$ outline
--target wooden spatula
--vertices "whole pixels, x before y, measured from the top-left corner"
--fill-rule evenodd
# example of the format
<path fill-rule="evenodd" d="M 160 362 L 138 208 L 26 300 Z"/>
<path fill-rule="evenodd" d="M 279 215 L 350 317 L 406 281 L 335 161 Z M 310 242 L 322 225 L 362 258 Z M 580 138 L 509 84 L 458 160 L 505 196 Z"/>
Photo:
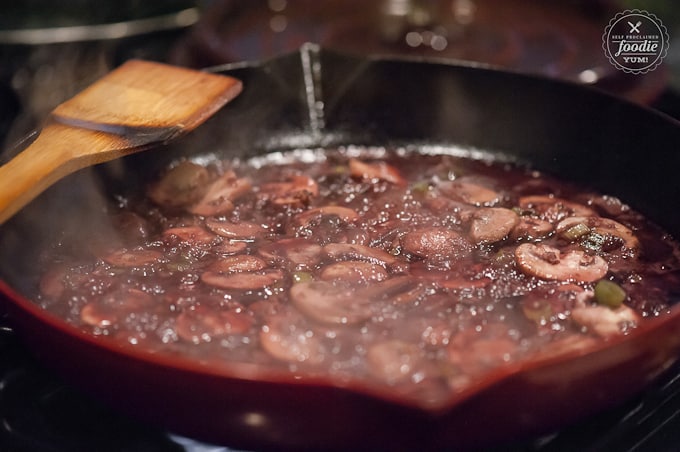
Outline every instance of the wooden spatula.
<path fill-rule="evenodd" d="M 202 123 L 229 101 L 239 94 L 242 88 L 241 82 L 230 77 L 152 62 L 132 60 L 125 63 L 71 99 L 58 106 L 50 115 L 36 140 L 0 169 L 0 224 L 4 222 L 56 181 L 81 168 L 114 159 L 167 141 L 192 130 Z"/>

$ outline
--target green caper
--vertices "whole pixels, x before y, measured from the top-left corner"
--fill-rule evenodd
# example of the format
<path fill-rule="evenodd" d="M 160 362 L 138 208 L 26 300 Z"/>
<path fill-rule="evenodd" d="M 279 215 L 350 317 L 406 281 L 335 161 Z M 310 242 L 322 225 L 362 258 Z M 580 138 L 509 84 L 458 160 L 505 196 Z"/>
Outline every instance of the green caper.
<path fill-rule="evenodd" d="M 586 225 L 582 223 L 579 223 L 569 228 L 562 233 L 562 237 L 570 241 L 574 241 L 587 234 L 590 232 L 590 228 Z"/>
<path fill-rule="evenodd" d="M 337 175 L 342 175 L 348 173 L 349 171 L 348 167 L 343 165 L 337 165 L 332 168 L 332 172 Z"/>
<path fill-rule="evenodd" d="M 421 194 L 419 195 L 426 194 L 429 190 L 430 186 L 428 182 L 426 181 L 421 181 L 414 183 L 411 188 L 412 193 L 417 194 Z"/>
<path fill-rule="evenodd" d="M 598 304 L 610 307 L 611 308 L 617 308 L 621 306 L 625 300 L 627 295 L 623 288 L 620 287 L 617 283 L 607 280 L 600 280 L 595 286 L 594 291 L 596 300 Z"/>
<path fill-rule="evenodd" d="M 294 284 L 295 283 L 300 283 L 309 282 L 313 281 L 313 276 L 310 272 L 304 271 L 297 271 L 292 274 Z"/>
<path fill-rule="evenodd" d="M 552 314 L 552 308 L 548 301 L 539 299 L 528 299 L 522 301 L 521 308 L 526 318 L 540 325 L 546 324 L 549 320 Z"/>

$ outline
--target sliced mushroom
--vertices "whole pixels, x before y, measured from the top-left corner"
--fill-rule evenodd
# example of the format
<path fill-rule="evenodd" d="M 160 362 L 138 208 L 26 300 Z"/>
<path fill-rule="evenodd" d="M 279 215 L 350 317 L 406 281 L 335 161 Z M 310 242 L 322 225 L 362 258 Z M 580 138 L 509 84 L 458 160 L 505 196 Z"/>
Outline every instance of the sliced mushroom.
<path fill-rule="evenodd" d="M 137 267 L 152 264 L 163 258 L 163 254 L 159 251 L 139 248 L 134 249 L 121 249 L 114 251 L 103 257 L 103 260 L 110 265 L 118 267 Z"/>
<path fill-rule="evenodd" d="M 132 313 L 149 310 L 154 304 L 154 300 L 152 296 L 147 293 L 137 289 L 122 289 L 108 294 L 100 300 L 87 303 L 81 310 L 80 315 L 81 320 L 86 324 L 101 328 L 105 328 L 113 326 L 120 322 Z"/>
<path fill-rule="evenodd" d="M 182 227 L 175 227 L 164 230 L 162 235 L 164 239 L 169 242 L 173 242 L 178 240 L 182 242 L 186 242 L 192 244 L 198 244 L 205 245 L 213 243 L 216 238 L 216 236 L 203 228 L 198 226 L 186 226 Z"/>
<path fill-rule="evenodd" d="M 332 243 L 324 246 L 323 250 L 332 260 L 359 260 L 388 267 L 399 267 L 400 262 L 397 257 L 383 250 L 364 245 L 344 243 Z"/>
<path fill-rule="evenodd" d="M 563 220 L 557 225 L 556 230 L 559 234 L 571 231 L 580 226 L 584 226 L 584 235 L 594 232 L 602 236 L 606 239 L 607 236 L 614 236 L 620 238 L 626 248 L 630 250 L 635 250 L 639 248 L 639 241 L 631 230 L 618 222 L 611 219 L 594 216 L 583 217 L 580 216 L 576 217 L 569 217 Z"/>
<path fill-rule="evenodd" d="M 517 264 L 522 271 L 530 275 L 549 280 L 593 282 L 604 277 L 608 270 L 608 264 L 602 257 L 589 255 L 580 250 L 574 250 L 563 253 L 559 249 L 543 244 L 536 244 L 526 243 L 518 246 L 514 253 Z"/>
<path fill-rule="evenodd" d="M 441 227 L 426 227 L 407 233 L 400 238 L 400 244 L 407 253 L 426 259 L 431 259 L 452 258 L 463 255 L 471 249 L 470 243 L 458 233 L 450 229 Z"/>
<path fill-rule="evenodd" d="M 80 319 L 86 324 L 97 327 L 102 328 L 110 327 L 118 322 L 118 316 L 121 314 L 115 309 L 111 309 L 101 303 L 89 302 L 81 310 L 80 315 Z"/>
<path fill-rule="evenodd" d="M 65 279 L 69 271 L 67 267 L 61 265 L 52 267 L 45 272 L 40 279 L 39 284 L 40 293 L 44 296 L 53 299 L 58 299 L 64 292 L 66 288 L 66 284 Z"/>
<path fill-rule="evenodd" d="M 131 211 L 120 211 L 112 217 L 112 222 L 117 234 L 127 242 L 141 242 L 149 237 L 150 223 L 144 218 L 138 214 Z"/>
<path fill-rule="evenodd" d="M 221 258 L 210 265 L 209 270 L 213 272 L 224 273 L 247 272 L 253 272 L 262 270 L 266 268 L 267 264 L 263 259 L 250 255 L 234 255 L 232 256 L 228 256 Z"/>
<path fill-rule="evenodd" d="M 518 222 L 510 233 L 510 238 L 514 240 L 525 240 L 532 241 L 544 238 L 551 234 L 554 228 L 551 222 L 532 216 L 520 216 Z"/>
<path fill-rule="evenodd" d="M 209 172 L 204 166 L 187 161 L 183 161 L 167 171 L 159 181 L 148 189 L 148 195 L 152 201 L 159 205 L 171 207 L 182 207 L 199 201 L 203 195 L 210 181 L 211 177 Z"/>
<path fill-rule="evenodd" d="M 556 223 L 569 216 L 597 216 L 594 210 L 580 204 L 568 201 L 554 196 L 536 195 L 522 197 L 519 200 L 519 207 L 523 209 L 533 211 L 538 217 L 551 223 Z"/>
<path fill-rule="evenodd" d="M 580 306 L 572 309 L 571 314 L 574 321 L 599 335 L 603 337 L 608 337 L 618 335 L 625 333 L 627 329 L 636 324 L 639 320 L 639 316 L 632 309 L 627 306 L 623 305 L 615 309 L 606 306 L 596 305 L 589 305 L 585 306 Z"/>
<path fill-rule="evenodd" d="M 424 294 L 425 287 L 419 284 L 417 279 L 408 275 L 391 277 L 383 281 L 373 283 L 356 291 L 355 295 L 357 299 L 361 299 L 363 303 L 371 303 L 379 301 L 386 301 L 398 304 L 405 304 L 414 302 Z"/>
<path fill-rule="evenodd" d="M 248 311 L 254 315 L 257 319 L 264 320 L 272 316 L 278 315 L 279 313 L 283 311 L 286 306 L 290 306 L 289 303 L 283 304 L 278 296 L 261 297 L 252 302 L 248 306 Z"/>
<path fill-rule="evenodd" d="M 422 367 L 424 358 L 420 349 L 417 345 L 396 339 L 375 343 L 368 349 L 366 357 L 367 367 L 370 374 L 374 377 L 389 384 L 393 384 L 409 380 Z"/>
<path fill-rule="evenodd" d="M 266 235 L 267 231 L 263 226 L 255 223 L 244 221 L 236 223 L 226 220 L 212 218 L 208 218 L 205 223 L 207 228 L 216 234 L 231 240 L 239 240 L 252 241 Z"/>
<path fill-rule="evenodd" d="M 241 253 L 247 250 L 248 245 L 245 241 L 235 240 L 226 240 L 214 246 L 210 249 L 218 255 L 233 255 Z"/>
<path fill-rule="evenodd" d="M 402 275 L 389 278 L 387 280 L 372 284 L 357 291 L 357 293 L 360 297 L 368 299 L 370 301 L 376 301 L 382 299 L 387 299 L 393 297 L 394 295 L 408 291 L 420 286 L 418 278 L 410 275 Z"/>
<path fill-rule="evenodd" d="M 521 352 L 520 341 L 512 327 L 501 321 L 489 321 L 482 324 L 472 324 L 467 328 L 461 329 L 450 338 L 447 349 L 449 361 L 463 370 L 466 374 L 473 375 L 509 362 Z"/>
<path fill-rule="evenodd" d="M 288 234 L 293 236 L 300 237 L 314 238 L 319 241 L 344 241 L 343 237 L 347 237 L 347 229 L 353 227 L 353 224 L 358 221 L 360 217 L 358 213 L 351 208 L 333 205 L 328 205 L 311 209 L 298 214 L 289 219 L 285 229 Z"/>
<path fill-rule="evenodd" d="M 238 178 L 233 171 L 228 171 L 220 177 L 212 182 L 207 188 L 201 199 L 189 207 L 188 211 L 196 215 L 207 216 L 221 215 L 232 211 L 234 207 L 233 202 L 251 191 L 251 185 L 250 181 L 244 178 Z"/>
<path fill-rule="evenodd" d="M 322 254 L 322 247 L 313 241 L 303 238 L 288 238 L 275 241 L 261 247 L 259 251 L 259 255 L 270 261 L 276 261 L 282 259 L 288 260 L 297 266 L 301 266 L 309 268 L 314 266 L 321 260 Z"/>
<path fill-rule="evenodd" d="M 608 216 L 614 217 L 630 211 L 630 207 L 622 202 L 619 198 L 607 195 L 598 195 L 590 198 L 590 203 Z"/>
<path fill-rule="evenodd" d="M 207 284 L 221 289 L 248 290 L 257 290 L 266 288 L 276 284 L 284 278 L 283 272 L 277 268 L 254 272 L 228 273 L 209 271 L 204 272 L 201 276 L 201 280 Z"/>
<path fill-rule="evenodd" d="M 351 208 L 339 206 L 324 206 L 322 207 L 314 208 L 301 213 L 295 216 L 293 220 L 295 227 L 306 227 L 315 222 L 319 222 L 326 217 L 333 217 L 338 219 L 344 223 L 351 223 L 356 221 L 360 218 L 358 213 Z"/>
<path fill-rule="evenodd" d="M 318 196 L 319 192 L 318 184 L 314 180 L 307 176 L 301 175 L 293 175 L 288 180 L 283 182 L 274 182 L 263 184 L 259 187 L 258 196 L 275 205 L 287 205 L 308 204 L 314 198 Z"/>
<path fill-rule="evenodd" d="M 516 212 L 505 208 L 496 208 L 490 207 L 477 209 L 473 214 L 470 226 L 470 236 L 473 242 L 478 243 L 491 243 L 500 241 L 506 238 L 510 232 L 519 223 L 519 217 Z"/>
<path fill-rule="evenodd" d="M 500 200 L 500 195 L 496 192 L 490 189 L 474 183 L 458 180 L 442 182 L 438 185 L 438 189 L 446 196 L 456 200 L 461 201 L 467 204 L 478 206 L 492 206 Z"/>
<path fill-rule="evenodd" d="M 387 272 L 382 265 L 363 261 L 348 260 L 334 263 L 324 267 L 320 274 L 321 279 L 328 281 L 337 280 L 341 280 L 350 283 L 357 283 L 355 284 L 383 281 L 389 277 Z"/>
<path fill-rule="evenodd" d="M 476 207 L 458 200 L 454 200 L 444 196 L 440 193 L 432 192 L 425 197 L 423 201 L 423 206 L 428 210 L 437 215 L 448 215 L 469 216 Z"/>
<path fill-rule="evenodd" d="M 372 180 L 383 180 L 398 185 L 405 185 L 406 181 L 397 169 L 390 165 L 382 161 L 369 163 L 363 162 L 355 158 L 351 158 L 349 161 L 349 165 L 350 173 L 353 177 Z"/>
<path fill-rule="evenodd" d="M 299 315 L 284 311 L 269 316 L 265 321 L 259 336 L 262 348 L 271 356 L 282 361 L 292 363 L 303 363 L 317 364 L 323 362 L 326 352 L 321 340 L 313 331 L 305 327 L 303 322 Z"/>
<path fill-rule="evenodd" d="M 455 291 L 468 291 L 482 289 L 488 286 L 492 283 L 492 279 L 486 276 L 481 276 L 473 278 L 470 278 L 462 276 L 456 276 L 452 277 L 446 277 L 435 280 L 438 287 Z"/>
<path fill-rule="evenodd" d="M 209 342 L 216 338 L 220 338 L 230 335 L 238 335 L 247 333 L 253 325 L 254 321 L 253 317 L 243 310 L 238 310 L 232 309 L 222 310 L 199 305 L 182 312 L 176 319 L 176 331 L 179 337 L 189 342 L 196 344 L 203 342 Z"/>
<path fill-rule="evenodd" d="M 342 288 L 335 284 L 324 281 L 313 281 L 294 284 L 290 290 L 290 294 L 293 305 L 307 316 L 321 323 L 347 325 L 360 323 L 371 317 L 372 311 L 369 304 L 366 300 L 356 296 L 353 290 Z"/>

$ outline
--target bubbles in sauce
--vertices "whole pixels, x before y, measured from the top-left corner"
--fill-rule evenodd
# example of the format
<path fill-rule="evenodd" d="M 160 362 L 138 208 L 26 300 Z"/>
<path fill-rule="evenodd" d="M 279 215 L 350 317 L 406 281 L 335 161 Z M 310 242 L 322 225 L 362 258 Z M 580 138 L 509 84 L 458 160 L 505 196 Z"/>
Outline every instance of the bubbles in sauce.
<path fill-rule="evenodd" d="M 41 282 L 41 305 L 84 331 L 149 351 L 183 356 L 218 367 L 235 362 L 253 364 L 261 370 L 359 380 L 422 406 L 436 406 L 501 365 L 581 350 L 631 331 L 647 318 L 664 314 L 678 288 L 678 244 L 616 198 L 593 193 L 534 172 L 504 164 L 449 155 L 400 150 L 357 148 L 277 154 L 248 161 L 178 162 L 150 183 L 147 193 L 125 193 L 125 202 L 108 207 L 119 235 L 95 239 L 84 257 L 69 254 L 70 247 L 55 247 Z"/>

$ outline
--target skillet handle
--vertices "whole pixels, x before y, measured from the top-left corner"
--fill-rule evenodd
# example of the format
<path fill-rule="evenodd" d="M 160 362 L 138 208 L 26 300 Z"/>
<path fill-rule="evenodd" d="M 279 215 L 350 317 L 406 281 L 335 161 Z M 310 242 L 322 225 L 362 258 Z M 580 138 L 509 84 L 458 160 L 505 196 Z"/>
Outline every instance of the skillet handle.
<path fill-rule="evenodd" d="M 0 336 L 5 335 L 10 335 L 14 334 L 14 330 L 8 325 L 0 324 Z"/>

